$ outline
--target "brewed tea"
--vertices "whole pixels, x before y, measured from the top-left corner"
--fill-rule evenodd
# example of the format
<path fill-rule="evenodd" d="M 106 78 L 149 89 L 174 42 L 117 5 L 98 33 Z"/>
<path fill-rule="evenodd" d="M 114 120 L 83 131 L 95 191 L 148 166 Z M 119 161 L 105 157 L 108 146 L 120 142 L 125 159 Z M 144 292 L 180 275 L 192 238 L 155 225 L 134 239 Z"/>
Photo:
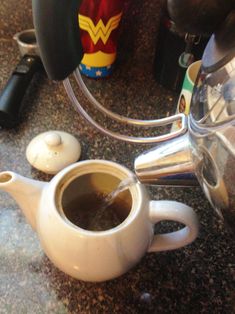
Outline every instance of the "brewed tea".
<path fill-rule="evenodd" d="M 106 204 L 104 200 L 105 200 L 105 195 L 100 194 L 92 192 L 92 193 L 85 194 L 80 196 L 76 199 L 65 206 L 63 211 L 68 220 L 81 228 L 92 231 L 102 231 L 111 229 L 119 225 L 126 219 L 129 214 L 131 207 L 130 202 L 124 200 L 118 197 L 115 198 L 112 203 Z"/>

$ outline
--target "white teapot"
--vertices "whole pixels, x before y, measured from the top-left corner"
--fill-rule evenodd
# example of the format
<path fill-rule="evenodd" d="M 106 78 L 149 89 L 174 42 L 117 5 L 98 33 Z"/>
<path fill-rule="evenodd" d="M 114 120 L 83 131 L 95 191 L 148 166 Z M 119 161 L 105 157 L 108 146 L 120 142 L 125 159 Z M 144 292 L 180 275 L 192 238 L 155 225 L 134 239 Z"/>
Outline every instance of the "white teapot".
<path fill-rule="evenodd" d="M 82 225 L 85 216 L 89 213 L 89 209 L 81 200 L 85 194 L 87 202 L 91 201 L 90 196 L 95 193 L 101 193 L 108 194 L 118 186 L 121 181 L 134 175 L 130 170 L 116 163 L 102 160 L 91 160 L 74 163 L 61 171 L 48 183 L 29 179 L 8 171 L 0 173 L 0 189 L 4 190 L 11 194 L 18 203 L 33 229 L 37 231 L 42 246 L 49 259 L 61 270 L 75 278 L 87 281 L 104 281 L 120 276 L 137 263 L 146 252 L 170 250 L 182 247 L 192 242 L 198 234 L 198 221 L 195 212 L 189 207 L 181 203 L 170 201 L 150 201 L 148 194 L 144 186 L 137 181 L 117 197 L 123 205 L 116 206 L 117 214 L 121 220 L 115 225 L 110 224 L 100 231 L 90 230 Z M 154 225 L 161 220 L 171 220 L 183 223 L 185 227 L 177 231 L 165 234 L 154 235 Z M 76 221 L 72 218 L 77 216 L 77 210 L 82 214 Z M 97 216 L 97 221 L 106 220 Z"/>

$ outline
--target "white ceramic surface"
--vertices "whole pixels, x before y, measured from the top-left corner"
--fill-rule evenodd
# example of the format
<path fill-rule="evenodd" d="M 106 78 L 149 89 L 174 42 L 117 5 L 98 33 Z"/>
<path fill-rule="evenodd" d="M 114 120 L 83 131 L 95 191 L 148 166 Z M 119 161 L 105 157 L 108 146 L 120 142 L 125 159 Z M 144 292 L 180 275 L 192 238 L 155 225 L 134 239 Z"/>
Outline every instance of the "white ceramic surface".
<path fill-rule="evenodd" d="M 175 249 L 187 245 L 197 237 L 198 231 L 198 221 L 195 212 L 189 207 L 181 203 L 170 201 L 151 201 L 144 186 L 138 183 L 131 186 L 129 190 L 132 204 L 129 216 L 118 226 L 110 230 L 95 232 L 82 229 L 67 221 L 61 213 L 61 200 L 68 185 L 79 177 L 89 174 L 99 174 L 92 184 L 97 188 L 102 184 L 109 186 L 109 182 L 101 183 L 102 177 L 108 174 L 114 179 L 119 181 L 134 175 L 128 169 L 116 163 L 102 160 L 90 160 L 80 162 L 69 166 L 56 175 L 49 183 L 45 183 L 28 179 L 11 172 L 0 172 L 0 188 L 8 192 L 14 197 L 21 207 L 32 226 L 38 233 L 43 248 L 50 259 L 59 269 L 76 278 L 86 281 L 105 281 L 120 276 L 136 264 L 147 251 L 151 252 Z M 154 235 L 154 225 L 161 220 L 170 220 L 177 221 L 186 225 L 183 229 L 170 233 L 158 235 Z M 75 193 L 70 193 L 72 198 Z"/>
<path fill-rule="evenodd" d="M 62 131 L 50 130 L 52 131 L 45 132 L 38 135 L 34 138 L 31 141 L 28 145 L 26 151 L 26 157 L 28 161 L 32 166 L 41 171 L 50 174 L 55 174 L 67 166 L 71 164 L 76 162 L 80 158 L 81 152 L 81 146 L 78 140 L 72 135 Z"/>

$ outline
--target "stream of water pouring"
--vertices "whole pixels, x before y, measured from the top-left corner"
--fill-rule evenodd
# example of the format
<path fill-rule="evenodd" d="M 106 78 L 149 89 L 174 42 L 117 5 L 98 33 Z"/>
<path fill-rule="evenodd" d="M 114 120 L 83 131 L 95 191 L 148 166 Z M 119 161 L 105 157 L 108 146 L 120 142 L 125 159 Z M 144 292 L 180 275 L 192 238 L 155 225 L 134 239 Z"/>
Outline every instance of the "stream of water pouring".
<path fill-rule="evenodd" d="M 134 177 L 129 177 L 121 181 L 119 185 L 118 185 L 116 189 L 115 189 L 107 195 L 104 199 L 104 203 L 102 207 L 104 206 L 105 208 L 110 205 L 119 194 L 127 189 L 131 188 L 130 187 L 138 182 L 137 178 L 133 176 Z"/>
<path fill-rule="evenodd" d="M 111 205 L 119 194 L 128 189 L 135 184 L 139 182 L 137 178 L 134 176 L 130 177 L 129 177 L 121 181 L 117 187 L 115 189 L 105 196 L 99 209 L 100 210 L 96 212 L 98 213 L 93 217 L 92 222 L 91 224 L 94 225 L 101 219 L 104 214 L 106 209 Z"/>

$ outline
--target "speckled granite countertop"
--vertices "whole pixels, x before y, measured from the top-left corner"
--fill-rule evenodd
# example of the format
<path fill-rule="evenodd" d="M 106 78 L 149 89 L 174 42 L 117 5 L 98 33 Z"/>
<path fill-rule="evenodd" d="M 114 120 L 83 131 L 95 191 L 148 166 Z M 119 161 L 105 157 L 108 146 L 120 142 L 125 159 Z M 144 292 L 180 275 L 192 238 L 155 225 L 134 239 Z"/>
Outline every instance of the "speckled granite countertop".
<path fill-rule="evenodd" d="M 235 244 L 207 201 L 199 188 L 171 188 L 157 187 L 150 190 L 153 199 L 169 199 L 181 201 L 193 207 L 199 216 L 201 227 L 198 239 L 192 244 L 180 250 L 155 254 L 147 254 L 137 266 L 121 277 L 105 283 L 87 283 L 75 280 L 64 274 L 54 267 L 42 251 L 37 236 L 26 222 L 17 204 L 6 193 L 0 192 L 0 313 L 156 313 L 235 313 Z M 87 124 L 72 108 L 64 91 L 62 84 L 49 81 L 43 73 L 38 73 L 33 81 L 24 100 L 25 105 L 22 122 L 15 130 L 0 130 L 0 170 L 12 170 L 28 177 L 48 181 L 51 177 L 31 168 L 25 158 L 25 149 L 30 140 L 39 133 L 52 129 L 64 130 L 76 136 L 82 144 L 82 160 L 96 158 L 116 161 L 132 169 L 134 158 L 147 147 L 125 144 L 105 137 Z M 89 80 L 88 85 L 97 97 L 105 100 L 109 107 L 116 111 L 136 117 L 161 117 L 174 112 L 177 96 L 158 85 L 152 78 L 152 66 L 159 8 L 159 1 L 137 1 L 132 11 L 133 19 L 129 26 L 129 31 L 124 34 L 122 51 L 127 52 L 120 59 L 119 67 L 110 80 L 97 82 Z M 18 50 L 11 36 L 16 32 L 32 26 L 30 0 L 2 0 L 0 6 L 0 88 L 4 86 L 19 57 Z M 131 31 L 136 34 L 133 38 Z M 149 26 L 145 28 L 138 25 Z"/>

